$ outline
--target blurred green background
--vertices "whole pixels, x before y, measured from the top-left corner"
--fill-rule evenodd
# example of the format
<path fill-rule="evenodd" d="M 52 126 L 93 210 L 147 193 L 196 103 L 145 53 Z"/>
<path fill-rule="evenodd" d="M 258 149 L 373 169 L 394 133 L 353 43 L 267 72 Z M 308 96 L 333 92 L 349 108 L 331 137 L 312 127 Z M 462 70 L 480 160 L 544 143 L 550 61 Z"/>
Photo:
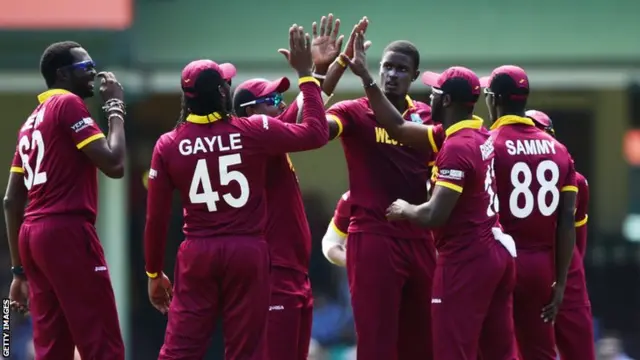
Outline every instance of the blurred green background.
<path fill-rule="evenodd" d="M 581 3 L 567 0 L 540 0 L 533 2 L 412 0 L 396 2 L 293 1 L 289 0 L 220 2 L 203 0 L 114 0 L 115 7 L 96 0 L 59 0 L 47 11 L 50 17 L 69 18 L 68 9 L 75 9 L 79 21 L 40 26 L 37 18 L 26 17 L 39 3 L 31 0 L 14 4 L 0 3 L 0 107 L 0 163 L 8 170 L 14 150 L 17 130 L 36 105 L 36 95 L 45 89 L 38 67 L 42 51 L 53 41 L 76 40 L 86 48 L 101 69 L 113 71 L 125 87 L 128 108 L 127 133 L 129 152 L 129 171 L 125 180 L 101 180 L 101 210 L 98 227 L 108 256 L 128 350 L 127 359 L 154 359 L 162 343 L 165 320 L 148 305 L 141 247 L 146 195 L 141 179 L 149 165 L 152 148 L 158 136 L 172 128 L 179 112 L 179 79 L 182 66 L 199 57 L 234 63 L 239 71 L 234 85 L 252 77 L 296 77 L 276 49 L 288 46 L 287 30 L 295 22 L 310 30 L 312 22 L 331 11 L 342 20 L 342 33 L 347 35 L 355 22 L 365 14 L 371 20 L 367 38 L 374 42 L 369 52 L 370 69 L 376 69 L 384 46 L 395 39 L 411 40 L 421 52 L 421 69 L 438 71 L 452 65 L 464 65 L 484 76 L 501 64 L 515 63 L 528 71 L 533 92 L 528 107 L 546 111 L 555 121 L 557 136 L 572 151 L 577 169 L 588 178 L 591 189 L 588 256 L 585 260 L 598 338 L 614 332 L 623 340 L 626 352 L 640 358 L 640 201 L 640 164 L 628 160 L 638 158 L 637 136 L 624 146 L 625 135 L 640 130 L 640 27 L 640 2 L 631 0 L 593 0 Z M 291 155 L 304 193 L 314 240 L 311 273 L 316 301 L 314 359 L 343 359 L 354 342 L 344 271 L 331 266 L 321 255 L 320 242 L 339 196 L 348 188 L 345 164 L 339 141 L 320 150 Z M 364 96 L 361 85 L 351 74 L 346 74 L 332 101 Z M 172 273 L 172 260 L 182 236 L 180 230 L 181 215 L 176 202 L 166 272 Z M 14 337 L 15 346 L 29 348 L 29 327 L 27 319 L 18 321 L 24 335 Z M 412 88 L 412 98 L 427 102 L 429 89 L 418 82 Z M 113 23 L 94 22 L 95 13 L 120 10 Z M 221 344 L 217 336 L 209 356 L 214 359 Z M 90 100 L 95 118 L 101 118 L 97 100 Z M 477 115 L 486 116 L 485 104 L 478 103 Z M 9 267 L 5 242 L 2 263 Z M 294 87 L 286 94 L 290 100 L 298 91 Z M 1 278 L 8 292 L 9 274 Z"/>

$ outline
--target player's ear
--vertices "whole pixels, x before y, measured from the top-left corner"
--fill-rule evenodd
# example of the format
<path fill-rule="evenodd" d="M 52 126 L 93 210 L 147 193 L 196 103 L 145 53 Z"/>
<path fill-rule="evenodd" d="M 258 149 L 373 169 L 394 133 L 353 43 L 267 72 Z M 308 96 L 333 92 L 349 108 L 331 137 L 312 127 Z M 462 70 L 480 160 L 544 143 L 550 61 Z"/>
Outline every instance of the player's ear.
<path fill-rule="evenodd" d="M 417 70 L 414 73 L 414 75 L 412 79 L 412 82 L 416 81 L 419 78 L 420 72 L 421 71 Z"/>
<path fill-rule="evenodd" d="M 442 97 L 442 105 L 443 107 L 447 107 L 451 105 L 451 96 L 448 94 L 443 94 Z"/>
<path fill-rule="evenodd" d="M 248 117 L 249 117 L 256 114 L 256 113 L 253 107 L 251 106 L 249 106 L 245 108 L 246 112 L 246 113 Z"/>
<path fill-rule="evenodd" d="M 225 87 L 221 85 L 219 85 L 218 88 L 218 90 L 222 99 L 226 99 L 227 95 L 227 93 Z"/>
<path fill-rule="evenodd" d="M 64 71 L 67 69 L 61 69 L 61 68 L 56 70 L 56 77 L 58 81 L 63 82 L 67 81 L 70 75 L 68 71 Z"/>

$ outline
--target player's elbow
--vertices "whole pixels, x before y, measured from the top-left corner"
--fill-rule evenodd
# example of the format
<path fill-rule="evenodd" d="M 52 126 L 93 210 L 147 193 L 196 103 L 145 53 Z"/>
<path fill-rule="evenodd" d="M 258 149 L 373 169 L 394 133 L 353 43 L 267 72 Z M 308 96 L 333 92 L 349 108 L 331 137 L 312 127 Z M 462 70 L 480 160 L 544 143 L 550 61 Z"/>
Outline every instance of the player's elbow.
<path fill-rule="evenodd" d="M 305 143 L 305 147 L 309 150 L 320 148 L 326 145 L 329 141 L 329 131 L 327 123 L 322 124 L 318 120 L 318 126 L 311 127 L 307 130 L 311 130 L 310 131 L 304 142 Z M 315 119 L 311 121 L 316 121 Z"/>
<path fill-rule="evenodd" d="M 125 173 L 124 164 L 115 164 L 115 165 L 103 168 L 101 170 L 106 176 L 110 178 L 117 179 L 123 178 Z"/>
<path fill-rule="evenodd" d="M 11 186 L 11 183 L 3 199 L 3 208 L 5 212 L 18 212 L 23 210 L 26 205 L 27 201 L 27 193 L 26 188 L 21 189 L 16 186 Z"/>
<path fill-rule="evenodd" d="M 24 208 L 26 202 L 25 199 L 19 199 L 18 197 L 11 194 L 6 194 L 3 200 L 3 208 L 5 213 L 18 213 L 19 210 Z"/>
<path fill-rule="evenodd" d="M 8 195 L 6 195 L 3 200 L 3 208 L 6 212 L 7 211 L 15 207 L 14 205 L 15 203 L 15 199 L 14 199 Z"/>
<path fill-rule="evenodd" d="M 434 214 L 430 219 L 428 218 L 424 218 L 420 225 L 424 227 L 440 227 L 444 225 L 447 221 L 447 219 L 446 215 L 444 215 Z"/>

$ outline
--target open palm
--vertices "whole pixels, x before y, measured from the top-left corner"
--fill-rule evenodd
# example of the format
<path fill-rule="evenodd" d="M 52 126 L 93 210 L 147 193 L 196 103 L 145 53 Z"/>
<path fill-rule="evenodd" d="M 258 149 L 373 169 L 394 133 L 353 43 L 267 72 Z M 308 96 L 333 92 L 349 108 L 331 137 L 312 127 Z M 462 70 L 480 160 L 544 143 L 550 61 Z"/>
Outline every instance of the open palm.
<path fill-rule="evenodd" d="M 367 67 L 365 39 L 363 32 L 356 32 L 353 42 L 353 58 L 349 59 L 346 54 L 342 54 L 342 60 L 346 62 L 353 73 L 361 78 L 369 75 Z"/>
<path fill-rule="evenodd" d="M 342 47 L 344 36 L 339 34 L 340 24 L 340 19 L 334 19 L 333 13 L 321 18 L 319 29 L 316 21 L 312 25 L 312 31 L 313 37 L 311 45 L 311 50 L 313 62 L 316 67 L 328 68 L 331 63 L 336 59 L 339 54 Z"/>

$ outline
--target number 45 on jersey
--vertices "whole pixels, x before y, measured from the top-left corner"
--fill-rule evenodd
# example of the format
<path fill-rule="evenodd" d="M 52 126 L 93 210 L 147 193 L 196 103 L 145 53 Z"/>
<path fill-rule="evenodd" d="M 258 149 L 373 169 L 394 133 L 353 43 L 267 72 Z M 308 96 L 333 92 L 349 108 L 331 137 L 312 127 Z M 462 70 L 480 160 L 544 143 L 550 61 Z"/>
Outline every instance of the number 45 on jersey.
<path fill-rule="evenodd" d="M 240 154 L 231 154 L 219 157 L 218 168 L 219 183 L 223 186 L 227 186 L 232 182 L 238 183 L 240 190 L 239 196 L 235 197 L 229 193 L 222 194 L 222 198 L 225 203 L 234 208 L 241 208 L 247 203 L 250 193 L 249 184 L 246 176 L 239 171 L 235 170 L 229 170 L 229 167 L 243 163 Z M 217 204 L 220 200 L 219 192 L 213 189 L 206 159 L 201 159 L 197 161 L 191 182 L 189 193 L 189 199 L 192 204 L 206 204 L 209 212 L 213 212 L 217 211 Z M 201 188 L 203 192 L 197 192 Z"/>

